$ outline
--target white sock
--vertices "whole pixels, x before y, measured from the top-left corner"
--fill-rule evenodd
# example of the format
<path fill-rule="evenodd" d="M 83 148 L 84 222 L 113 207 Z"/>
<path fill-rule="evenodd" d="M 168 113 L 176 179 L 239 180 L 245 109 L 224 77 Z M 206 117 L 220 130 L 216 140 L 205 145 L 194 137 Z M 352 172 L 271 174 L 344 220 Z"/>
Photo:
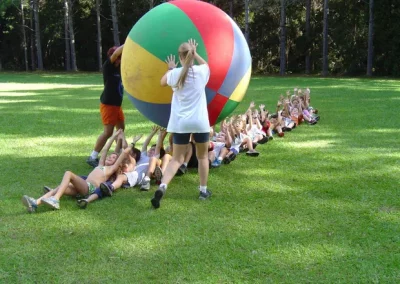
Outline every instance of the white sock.
<path fill-rule="evenodd" d="M 94 150 L 93 150 L 90 156 L 92 159 L 96 159 L 99 153 L 100 152 L 98 152 Z"/>
<path fill-rule="evenodd" d="M 187 164 L 189 163 L 183 163 L 184 166 L 187 167 Z"/>
<path fill-rule="evenodd" d="M 207 189 L 207 186 L 199 186 L 199 190 L 204 193 L 206 193 Z"/>
<path fill-rule="evenodd" d="M 223 160 L 222 157 L 218 157 L 218 160 L 221 161 Z"/>
<path fill-rule="evenodd" d="M 159 187 L 163 187 L 166 191 L 167 187 L 167 184 L 163 183 L 162 183 L 159 185 Z"/>

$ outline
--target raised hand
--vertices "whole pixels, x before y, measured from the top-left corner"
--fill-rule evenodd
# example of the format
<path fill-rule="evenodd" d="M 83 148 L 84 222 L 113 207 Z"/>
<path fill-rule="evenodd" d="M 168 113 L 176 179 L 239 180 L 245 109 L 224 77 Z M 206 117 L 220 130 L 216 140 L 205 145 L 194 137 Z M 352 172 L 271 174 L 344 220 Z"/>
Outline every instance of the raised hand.
<path fill-rule="evenodd" d="M 189 39 L 188 42 L 192 49 L 195 55 L 196 51 L 197 53 L 197 49 L 198 43 L 194 40 L 196 39 Z"/>
<path fill-rule="evenodd" d="M 175 59 L 175 55 L 172 55 L 172 54 L 166 57 L 168 58 L 164 61 L 167 63 L 169 69 L 171 69 L 176 68 L 177 64 L 176 60 Z"/>

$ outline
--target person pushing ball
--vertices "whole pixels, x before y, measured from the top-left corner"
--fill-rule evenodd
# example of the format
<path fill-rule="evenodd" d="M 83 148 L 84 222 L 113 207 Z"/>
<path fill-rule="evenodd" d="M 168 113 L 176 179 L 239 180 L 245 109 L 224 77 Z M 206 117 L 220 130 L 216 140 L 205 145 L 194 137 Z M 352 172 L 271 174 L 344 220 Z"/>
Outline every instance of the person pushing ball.
<path fill-rule="evenodd" d="M 173 91 L 171 106 L 171 112 L 167 128 L 168 132 L 173 133 L 173 155 L 171 161 L 166 168 L 159 187 L 156 191 L 151 201 L 152 206 L 156 209 L 160 207 L 160 202 L 166 191 L 168 184 L 172 179 L 184 161 L 186 151 L 192 135 L 196 145 L 196 153 L 198 161 L 198 167 L 200 182 L 199 191 L 199 199 L 206 199 L 211 196 L 211 192 L 207 189 L 208 175 L 209 170 L 208 161 L 208 154 L 210 125 L 208 115 L 205 87 L 208 82 L 210 75 L 210 69 L 207 63 L 196 51 L 197 45 L 195 40 L 191 39 L 181 44 L 178 49 L 179 60 L 182 67 L 177 68 L 174 55 L 171 55 L 165 60 L 168 66 L 168 70 L 161 79 L 161 86 L 170 86 Z M 194 61 L 197 61 L 198 65 L 194 65 Z"/>

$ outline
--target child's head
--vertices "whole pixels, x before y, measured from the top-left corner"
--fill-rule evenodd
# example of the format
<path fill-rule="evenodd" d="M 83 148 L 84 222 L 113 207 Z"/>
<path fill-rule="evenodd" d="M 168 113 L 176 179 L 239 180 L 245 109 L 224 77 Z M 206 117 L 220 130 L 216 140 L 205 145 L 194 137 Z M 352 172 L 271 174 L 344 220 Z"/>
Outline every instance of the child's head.
<path fill-rule="evenodd" d="M 110 166 L 114 165 L 117 160 L 119 155 L 115 152 L 112 153 L 106 157 L 105 164 L 105 166 Z"/>
<path fill-rule="evenodd" d="M 140 159 L 141 155 L 141 151 L 138 149 L 134 147 L 131 151 L 130 154 L 135 160 L 137 163 Z"/>
<path fill-rule="evenodd" d="M 154 144 L 148 149 L 147 154 L 148 157 L 153 157 L 155 154 L 156 144 Z"/>
<path fill-rule="evenodd" d="M 236 118 L 233 122 L 233 126 L 236 128 L 234 129 L 241 131 L 243 128 L 244 123 L 242 119 L 240 118 L 242 117 L 240 117 Z"/>

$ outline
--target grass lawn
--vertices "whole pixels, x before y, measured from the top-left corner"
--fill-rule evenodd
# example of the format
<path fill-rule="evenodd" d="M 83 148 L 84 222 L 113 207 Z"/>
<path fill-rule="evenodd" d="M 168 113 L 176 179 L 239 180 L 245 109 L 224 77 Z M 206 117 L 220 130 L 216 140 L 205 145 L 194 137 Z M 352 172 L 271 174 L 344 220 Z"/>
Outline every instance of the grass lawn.
<path fill-rule="evenodd" d="M 253 77 L 244 100 L 234 113 L 244 112 L 252 100 L 272 110 L 280 94 L 297 86 L 311 88 L 311 105 L 319 109 L 322 120 L 315 126 L 302 125 L 286 135 L 258 147 L 261 154 L 257 159 L 241 155 L 232 163 L 210 171 L 209 187 L 213 190 L 213 198 L 204 202 L 197 200 L 198 175 L 194 170 L 173 180 L 159 210 L 151 209 L 150 201 L 156 186 L 148 192 L 140 192 L 138 188 L 120 191 L 113 196 L 91 204 L 86 210 L 79 209 L 74 198 L 62 197 L 60 211 L 53 211 L 42 206 L 35 214 L 28 214 L 21 203 L 22 195 L 41 196 L 43 185 L 56 186 L 67 169 L 85 176 L 90 170 L 85 161 L 102 129 L 98 106 L 102 83 L 101 74 L 42 74 L 0 73 L 0 283 L 287 283 L 400 283 L 400 129 L 400 80 L 293 77 Z M 127 123 L 126 130 L 128 136 L 149 132 L 151 125 L 125 98 L 123 105 Z"/>

